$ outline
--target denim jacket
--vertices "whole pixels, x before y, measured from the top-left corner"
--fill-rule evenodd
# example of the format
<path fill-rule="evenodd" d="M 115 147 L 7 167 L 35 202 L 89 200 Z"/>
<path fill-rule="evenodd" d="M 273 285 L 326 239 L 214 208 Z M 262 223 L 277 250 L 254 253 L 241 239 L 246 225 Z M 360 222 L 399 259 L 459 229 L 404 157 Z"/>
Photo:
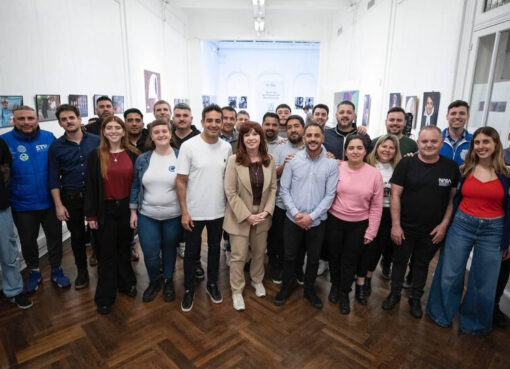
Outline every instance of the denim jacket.
<path fill-rule="evenodd" d="M 505 212 L 504 219 L 504 223 L 503 234 L 500 246 L 500 250 L 504 251 L 510 247 L 510 178 L 503 175 L 498 174 L 498 178 L 503 186 L 504 190 L 503 208 Z M 459 182 L 457 187 L 457 191 L 455 196 L 453 200 L 453 211 L 451 221 L 452 222 L 455 214 L 462 200 L 462 187 L 466 178 L 467 177 L 462 177 Z"/>
<path fill-rule="evenodd" d="M 129 205 L 130 209 L 135 209 L 140 210 L 142 205 L 144 192 L 142 183 L 142 179 L 149 165 L 153 150 L 151 150 L 142 154 L 137 158 L 135 163 L 134 168 L 133 182 L 131 188 Z M 179 150 L 172 148 L 174 151 L 176 157 L 178 157 Z"/>

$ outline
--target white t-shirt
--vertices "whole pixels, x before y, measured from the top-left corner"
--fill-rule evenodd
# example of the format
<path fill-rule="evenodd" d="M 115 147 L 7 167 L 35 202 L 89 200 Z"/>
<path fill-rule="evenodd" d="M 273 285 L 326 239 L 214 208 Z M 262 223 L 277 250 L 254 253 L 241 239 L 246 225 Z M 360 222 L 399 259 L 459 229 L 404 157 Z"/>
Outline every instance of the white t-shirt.
<path fill-rule="evenodd" d="M 180 149 L 177 164 L 177 174 L 188 175 L 186 199 L 187 208 L 190 215 L 193 220 L 211 220 L 223 217 L 225 212 L 224 177 L 225 169 L 228 157 L 233 153 L 230 144 L 220 139 L 214 144 L 208 144 L 202 138 L 200 134 L 182 143 Z"/>
<path fill-rule="evenodd" d="M 178 202 L 176 188 L 176 180 L 177 174 L 176 169 L 177 159 L 173 150 L 169 155 L 160 155 L 155 152 L 151 154 L 149 165 L 142 178 L 142 184 L 144 188 L 142 206 L 140 212 L 144 215 L 159 220 L 171 219 L 181 215 L 180 207 Z"/>
<path fill-rule="evenodd" d="M 383 178 L 383 207 L 390 207 L 391 187 L 390 179 L 391 179 L 394 170 L 391 163 L 384 163 L 376 162 L 375 166 L 380 172 Z"/>

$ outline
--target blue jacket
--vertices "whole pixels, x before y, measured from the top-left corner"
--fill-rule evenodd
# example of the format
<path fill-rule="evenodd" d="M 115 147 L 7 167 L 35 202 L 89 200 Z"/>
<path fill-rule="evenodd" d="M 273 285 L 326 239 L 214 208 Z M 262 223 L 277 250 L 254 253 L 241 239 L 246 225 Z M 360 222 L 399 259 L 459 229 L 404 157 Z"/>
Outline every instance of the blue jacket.
<path fill-rule="evenodd" d="M 464 160 L 469 148 L 471 139 L 472 139 L 472 135 L 465 129 L 465 137 L 461 139 L 461 140 L 455 149 L 451 145 L 446 138 L 448 131 L 448 127 L 442 131 L 442 136 L 444 143 L 441 149 L 440 154 L 441 155 L 451 159 L 455 161 L 459 166 L 463 164 Z"/>
<path fill-rule="evenodd" d="M 140 210 L 142 205 L 143 199 L 143 189 L 142 180 L 143 176 L 148 168 L 153 150 L 151 150 L 141 154 L 135 161 L 134 169 L 133 182 L 131 188 L 129 205 L 130 209 L 136 209 Z M 174 151 L 176 157 L 178 157 L 179 151 L 172 147 Z"/>
<path fill-rule="evenodd" d="M 12 130 L 0 136 L 6 143 L 10 149 L 13 160 L 11 168 L 11 178 L 9 187 L 10 191 L 10 201 L 13 211 L 30 211 L 47 209 L 53 206 L 53 201 L 48 186 L 48 152 L 50 145 L 55 139 L 53 133 L 38 129 L 33 135 L 26 135 L 13 128 Z"/>
<path fill-rule="evenodd" d="M 504 192 L 503 208 L 505 212 L 504 219 L 504 225 L 503 234 L 500 246 L 500 249 L 503 251 L 510 247 L 510 178 L 502 175 L 498 175 L 498 178 L 503 186 Z M 461 189 L 466 177 L 462 177 L 459 182 L 457 187 L 457 191 L 455 196 L 453 200 L 453 206 L 452 221 L 460 203 L 462 200 L 462 193 Z"/>

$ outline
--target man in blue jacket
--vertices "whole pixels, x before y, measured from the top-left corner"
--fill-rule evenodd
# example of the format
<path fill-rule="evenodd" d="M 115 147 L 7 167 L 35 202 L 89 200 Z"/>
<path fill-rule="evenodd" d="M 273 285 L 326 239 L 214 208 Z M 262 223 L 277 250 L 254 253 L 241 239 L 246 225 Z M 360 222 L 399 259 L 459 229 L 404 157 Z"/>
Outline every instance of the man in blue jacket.
<path fill-rule="evenodd" d="M 466 123 L 469 119 L 469 107 L 468 103 L 462 100 L 455 100 L 448 107 L 447 115 L 448 127 L 442 131 L 442 137 L 444 141 L 440 154 L 455 161 L 459 166 L 464 163 L 465 155 L 467 154 L 472 136 L 465 128 Z"/>
<path fill-rule="evenodd" d="M 53 133 L 39 129 L 38 119 L 34 109 L 28 106 L 20 106 L 13 113 L 14 129 L 0 136 L 8 146 L 13 158 L 11 169 L 10 194 L 9 198 L 12 209 L 13 220 L 18 230 L 23 256 L 29 270 L 29 277 L 25 284 L 26 292 L 36 291 L 42 279 L 39 267 L 39 249 L 37 240 L 41 224 L 45 234 L 50 264 L 52 269 L 51 280 L 60 287 L 68 287 L 70 283 L 69 279 L 64 275 L 61 267 L 62 251 L 62 225 L 56 216 L 55 209 L 48 186 L 48 152 L 50 145 L 55 139 Z"/>

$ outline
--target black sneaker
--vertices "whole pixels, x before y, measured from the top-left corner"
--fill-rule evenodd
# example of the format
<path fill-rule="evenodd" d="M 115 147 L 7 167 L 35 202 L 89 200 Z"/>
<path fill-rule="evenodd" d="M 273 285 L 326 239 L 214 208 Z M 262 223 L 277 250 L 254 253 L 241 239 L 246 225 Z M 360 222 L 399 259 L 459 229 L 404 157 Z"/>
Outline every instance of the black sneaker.
<path fill-rule="evenodd" d="M 222 296 L 217 286 L 218 285 L 212 284 L 211 285 L 207 285 L 206 289 L 207 293 L 210 297 L 213 303 L 219 304 L 220 303 L 223 301 Z"/>
<path fill-rule="evenodd" d="M 328 299 L 330 302 L 335 304 L 339 302 L 339 287 L 336 285 L 331 285 L 331 287 L 329 295 L 328 294 Z"/>
<path fill-rule="evenodd" d="M 382 309 L 387 310 L 392 310 L 396 304 L 400 301 L 401 296 L 396 294 L 397 293 L 390 292 L 390 293 L 387 298 L 383 301 L 382 305 Z"/>
<path fill-rule="evenodd" d="M 161 289 L 162 283 L 162 281 L 160 277 L 159 279 L 153 282 L 150 282 L 149 285 L 144 292 L 143 295 L 142 301 L 145 302 L 150 302 L 154 300 Z"/>
<path fill-rule="evenodd" d="M 283 270 L 279 269 L 274 271 L 272 279 L 273 283 L 278 284 L 282 284 L 283 278 Z"/>
<path fill-rule="evenodd" d="M 85 269 L 79 269 L 78 272 L 77 276 L 75 280 L 75 289 L 81 289 L 87 287 L 89 284 L 89 277 L 87 268 L 83 268 Z"/>
<path fill-rule="evenodd" d="M 413 317 L 417 319 L 421 319 L 423 315 L 422 306 L 421 308 L 421 303 L 420 299 L 416 298 L 410 298 L 409 297 L 408 302 L 410 306 L 410 312 Z"/>
<path fill-rule="evenodd" d="M 344 292 L 340 292 L 340 296 L 339 298 L 340 302 L 339 306 L 341 314 L 346 315 L 350 313 L 350 303 L 349 294 Z"/>
<path fill-rule="evenodd" d="M 175 300 L 176 296 L 176 295 L 172 279 L 164 279 L 163 282 L 163 297 L 165 302 L 171 302 Z"/>
<path fill-rule="evenodd" d="M 317 295 L 314 289 L 305 289 L 304 292 L 304 298 L 309 301 L 312 306 L 318 309 L 322 309 L 323 305 L 321 300 L 320 299 Z"/>
<path fill-rule="evenodd" d="M 23 291 L 22 292 L 15 296 L 10 299 L 10 301 L 16 304 L 19 308 L 23 309 L 27 309 L 33 306 L 33 302 L 29 299 L 28 295 Z"/>
<path fill-rule="evenodd" d="M 199 280 L 200 280 L 204 279 L 205 275 L 205 273 L 200 261 L 198 261 L 196 262 L 195 271 L 195 278 Z"/>
<path fill-rule="evenodd" d="M 286 286 L 282 286 L 282 287 L 278 293 L 276 295 L 274 299 L 274 304 L 278 306 L 280 306 L 284 304 L 288 299 L 290 295 L 290 291 Z"/>
<path fill-rule="evenodd" d="M 111 305 L 98 305 L 97 308 L 97 312 L 102 315 L 106 315 L 110 313 L 111 311 Z"/>
<path fill-rule="evenodd" d="M 181 309 L 183 312 L 187 312 L 191 311 L 193 306 L 194 292 L 192 292 L 188 290 L 186 290 L 182 301 L 181 304 Z"/>

